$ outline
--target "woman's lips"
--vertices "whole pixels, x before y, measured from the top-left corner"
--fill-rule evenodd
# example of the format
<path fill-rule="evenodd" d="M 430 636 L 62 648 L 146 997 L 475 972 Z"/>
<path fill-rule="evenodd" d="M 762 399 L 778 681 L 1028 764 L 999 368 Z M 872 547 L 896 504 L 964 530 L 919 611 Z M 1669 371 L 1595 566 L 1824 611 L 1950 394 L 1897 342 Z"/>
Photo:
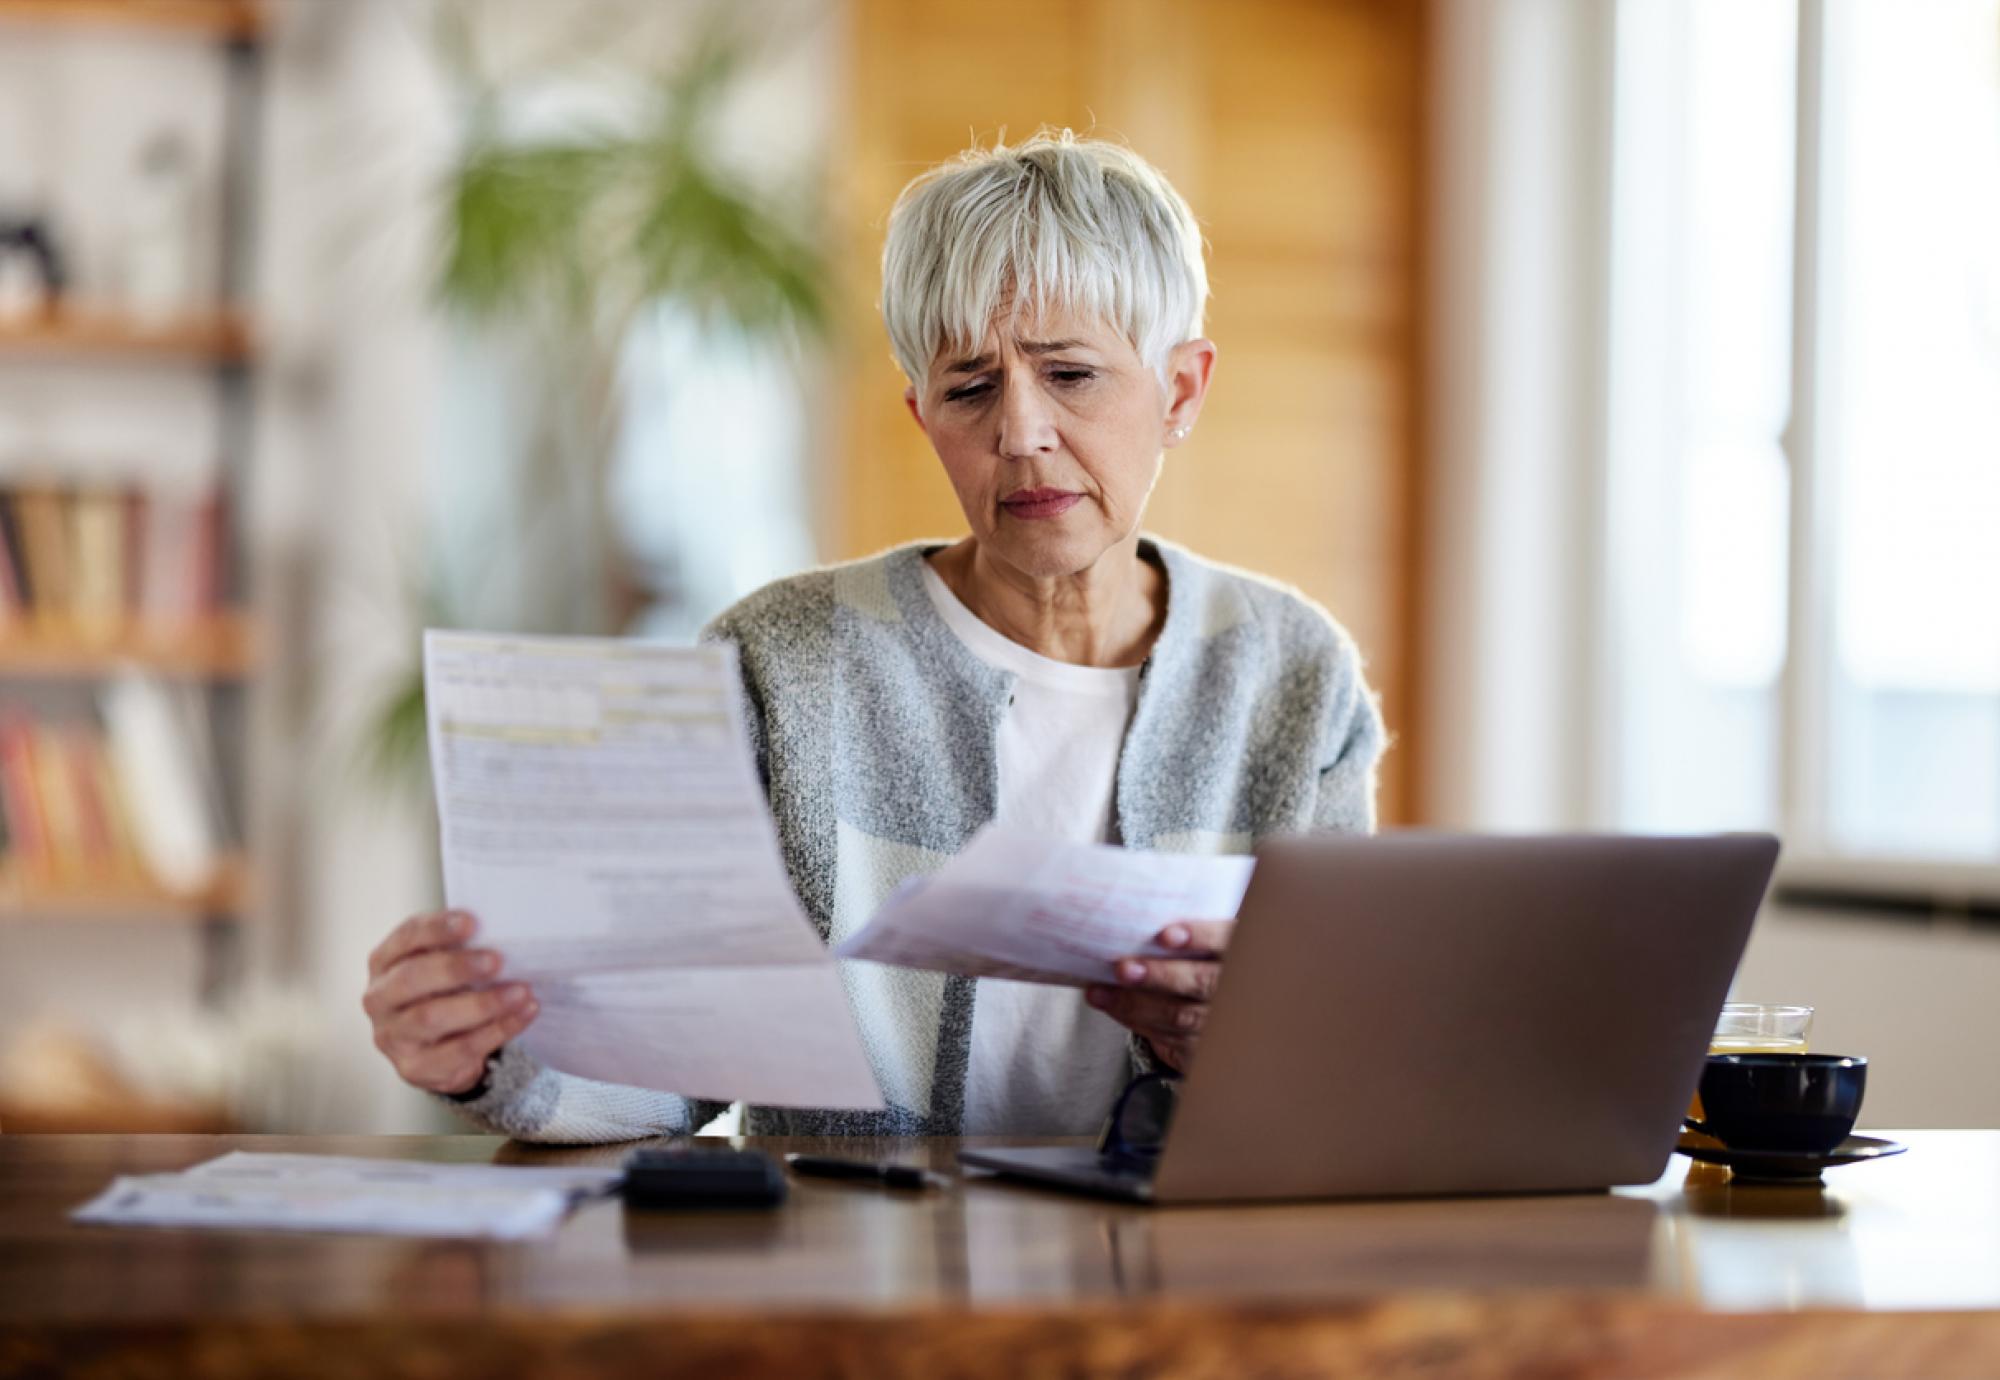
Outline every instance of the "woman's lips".
<path fill-rule="evenodd" d="M 1032 520 L 1052 518 L 1067 511 L 1082 499 L 1082 494 L 1046 488 L 1017 491 L 1001 501 L 1001 505 L 1011 516 Z"/>

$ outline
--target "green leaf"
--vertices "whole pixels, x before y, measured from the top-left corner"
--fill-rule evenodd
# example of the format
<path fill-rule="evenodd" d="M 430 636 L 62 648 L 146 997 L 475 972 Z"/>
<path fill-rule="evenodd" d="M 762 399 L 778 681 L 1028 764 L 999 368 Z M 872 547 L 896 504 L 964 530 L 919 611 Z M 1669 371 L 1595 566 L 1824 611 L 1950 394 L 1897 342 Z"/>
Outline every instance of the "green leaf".
<path fill-rule="evenodd" d="M 490 132 L 495 122 L 483 118 L 447 189 L 447 246 L 439 286 L 442 300 L 474 317 L 550 314 L 577 329 L 622 328 L 640 309 L 670 300 L 684 306 L 712 325 L 781 338 L 825 326 L 830 274 L 800 211 L 750 193 L 712 164 L 706 130 L 748 56 L 749 42 L 719 6 L 685 62 L 662 80 L 652 119 L 635 133 L 529 144 L 506 143 Z"/>
<path fill-rule="evenodd" d="M 412 669 L 383 699 L 365 739 L 365 764 L 371 777 L 383 785 L 402 786 L 421 781 L 427 763 L 428 747 L 425 688 L 420 664 Z"/>

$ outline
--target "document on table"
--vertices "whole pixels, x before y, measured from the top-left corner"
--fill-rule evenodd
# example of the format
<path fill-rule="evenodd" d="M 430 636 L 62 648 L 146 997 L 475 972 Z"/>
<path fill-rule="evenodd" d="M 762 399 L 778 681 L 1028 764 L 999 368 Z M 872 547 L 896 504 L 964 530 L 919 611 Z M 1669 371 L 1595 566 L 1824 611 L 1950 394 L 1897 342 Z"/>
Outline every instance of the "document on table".
<path fill-rule="evenodd" d="M 184 1170 L 185 1175 L 205 1181 L 294 1185 L 309 1182 L 332 1186 L 390 1186 L 434 1190 L 473 1188 L 554 1190 L 570 1197 L 592 1196 L 610 1191 L 622 1179 L 622 1170 L 608 1166 L 524 1166 L 388 1159 L 371 1157 L 234 1151 Z"/>
<path fill-rule="evenodd" d="M 834 964 L 791 890 L 743 722 L 733 646 L 678 647 L 621 640 L 477 635 L 431 631 L 425 637 L 426 696 L 447 901 L 479 918 L 479 942 L 504 954 L 504 978 L 531 983 L 541 1012 L 518 1042 L 543 1064 L 572 1074 L 724 1101 L 876 1109 L 883 1105 Z"/>
<path fill-rule="evenodd" d="M 105 1192 L 73 1212 L 75 1220 L 97 1224 L 381 1233 L 420 1236 L 514 1239 L 544 1235 L 555 1227 L 576 1201 L 615 1189 L 621 1171 L 603 1167 L 523 1167 L 386 1160 L 369 1158 L 235 1152 L 178 1173 L 118 1177 Z"/>
<path fill-rule="evenodd" d="M 836 947 L 836 956 L 967 975 L 1078 985 L 1110 981 L 1114 960 L 1129 955 L 1173 956 L 1152 942 L 1159 931 L 1176 919 L 1233 919 L 1255 866 L 1252 857 L 1172 854 L 1049 840 L 991 824 L 936 874 L 908 881 L 887 899 L 865 927 Z"/>

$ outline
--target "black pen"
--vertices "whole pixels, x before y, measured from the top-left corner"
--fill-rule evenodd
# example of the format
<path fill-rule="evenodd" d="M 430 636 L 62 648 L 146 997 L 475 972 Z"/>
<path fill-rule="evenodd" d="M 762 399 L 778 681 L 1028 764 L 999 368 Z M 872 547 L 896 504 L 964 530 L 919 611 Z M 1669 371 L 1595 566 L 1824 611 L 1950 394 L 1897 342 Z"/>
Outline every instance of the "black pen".
<path fill-rule="evenodd" d="M 910 1166 L 845 1158 L 789 1153 L 783 1156 L 791 1170 L 801 1175 L 873 1182 L 883 1186 L 902 1189 L 950 1188 L 952 1180 L 945 1175 Z"/>

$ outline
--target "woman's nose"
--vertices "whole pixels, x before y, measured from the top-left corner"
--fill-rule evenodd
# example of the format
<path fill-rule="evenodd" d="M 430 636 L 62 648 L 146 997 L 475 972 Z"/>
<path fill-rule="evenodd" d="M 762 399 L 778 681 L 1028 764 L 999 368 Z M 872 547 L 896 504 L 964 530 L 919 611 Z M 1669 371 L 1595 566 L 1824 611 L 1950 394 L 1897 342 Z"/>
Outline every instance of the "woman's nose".
<path fill-rule="evenodd" d="M 1009 381 L 998 414 L 997 450 L 1004 459 L 1022 459 L 1054 451 L 1059 445 L 1058 432 L 1046 400 L 1034 386 Z"/>

